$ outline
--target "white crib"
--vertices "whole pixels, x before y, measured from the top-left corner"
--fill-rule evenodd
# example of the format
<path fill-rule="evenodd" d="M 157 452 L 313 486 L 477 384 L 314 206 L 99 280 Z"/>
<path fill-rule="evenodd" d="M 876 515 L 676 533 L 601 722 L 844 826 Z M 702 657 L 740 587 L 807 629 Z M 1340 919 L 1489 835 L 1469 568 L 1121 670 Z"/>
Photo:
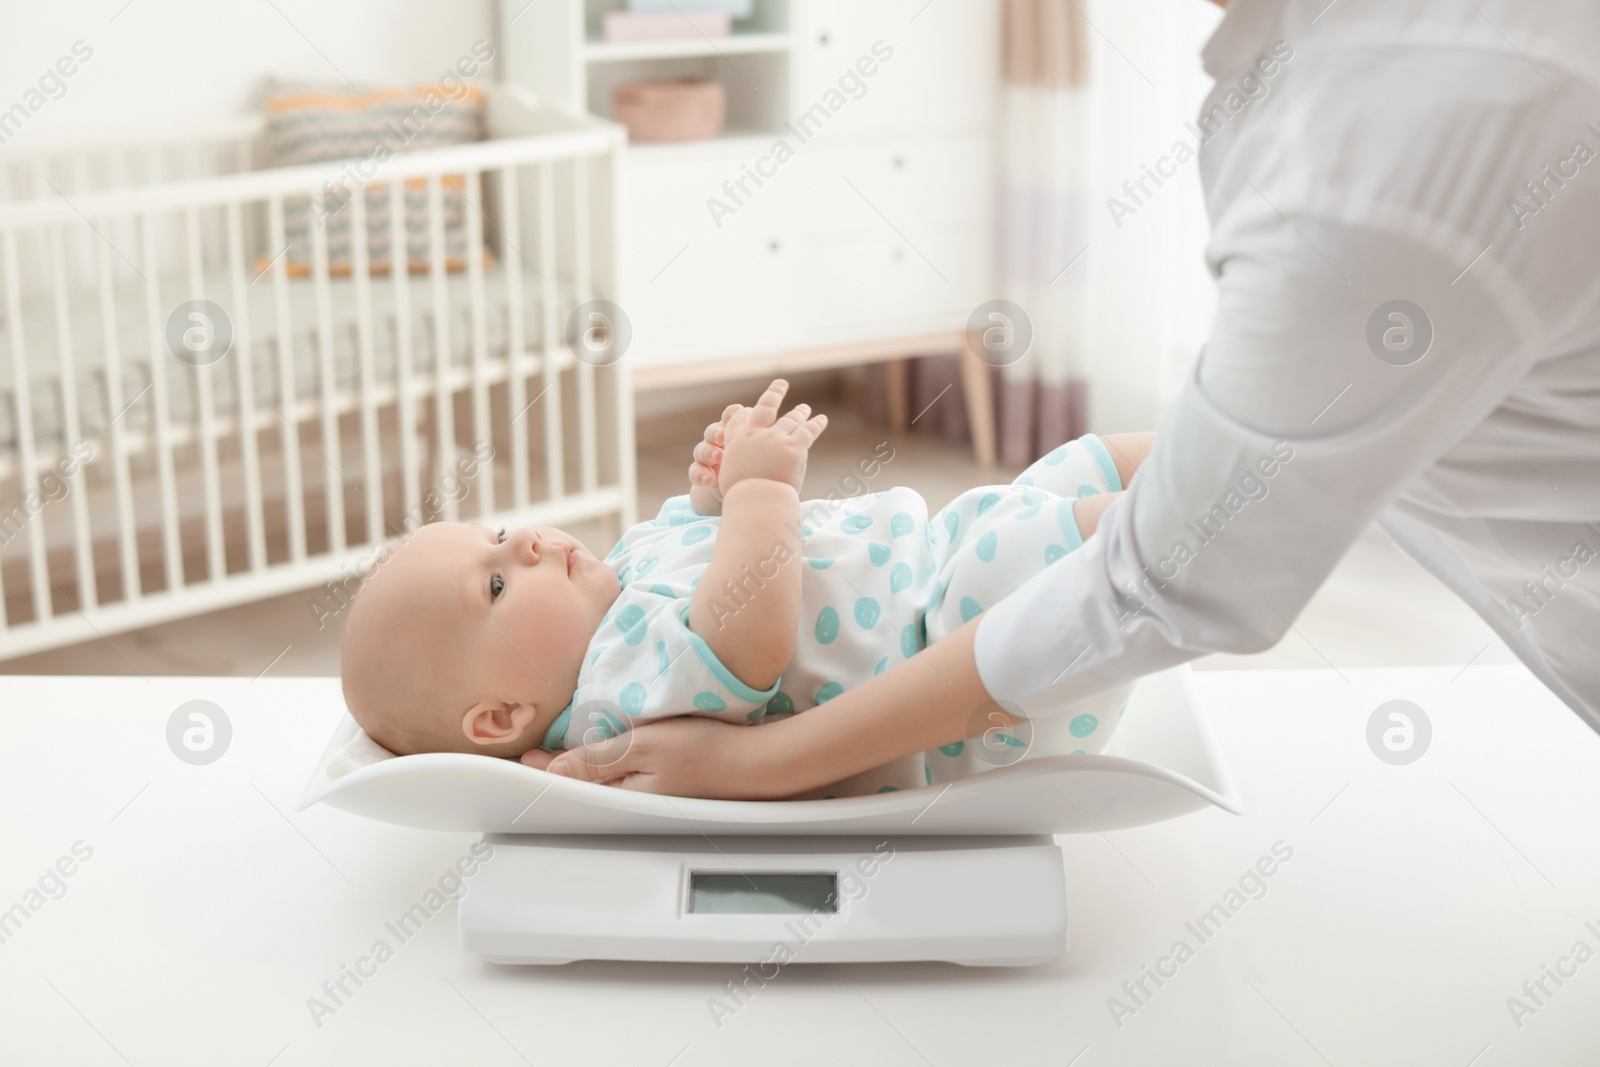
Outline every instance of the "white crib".
<path fill-rule="evenodd" d="M 625 363 L 595 358 L 567 335 L 574 309 L 593 298 L 618 300 L 616 232 L 621 127 L 548 108 L 513 88 L 490 91 L 485 142 L 394 156 L 345 207 L 353 240 L 347 276 L 330 271 L 325 228 L 309 226 L 310 276 L 292 277 L 285 260 L 285 208 L 322 210 L 346 163 L 254 170 L 262 121 L 250 117 L 173 137 L 0 154 L 0 659 L 324 583 L 324 610 L 336 613 L 375 545 L 434 517 L 500 522 L 634 521 L 633 419 Z M 390 250 L 406 246 L 404 188 L 422 183 L 426 183 L 428 270 L 369 270 L 366 221 L 369 199 L 387 194 Z M 232 325 L 233 345 L 220 361 L 199 367 L 174 355 L 167 320 L 182 302 L 204 299 L 221 307 Z M 444 204 L 450 196 L 465 199 L 466 265 L 452 272 L 445 263 Z"/>

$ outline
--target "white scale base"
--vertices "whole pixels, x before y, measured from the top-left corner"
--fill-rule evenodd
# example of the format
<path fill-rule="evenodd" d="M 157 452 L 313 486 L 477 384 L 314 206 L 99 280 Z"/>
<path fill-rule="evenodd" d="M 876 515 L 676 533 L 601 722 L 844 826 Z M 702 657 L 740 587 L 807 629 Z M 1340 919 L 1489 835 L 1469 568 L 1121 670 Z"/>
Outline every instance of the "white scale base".
<path fill-rule="evenodd" d="M 473 878 L 459 908 L 461 948 L 497 963 L 556 964 L 582 959 L 737 963 L 947 961 L 968 965 L 1021 966 L 1048 962 L 1066 948 L 1067 911 L 1062 853 L 1047 835 L 774 837 L 635 835 L 489 834 L 484 838 L 495 850 Z"/>

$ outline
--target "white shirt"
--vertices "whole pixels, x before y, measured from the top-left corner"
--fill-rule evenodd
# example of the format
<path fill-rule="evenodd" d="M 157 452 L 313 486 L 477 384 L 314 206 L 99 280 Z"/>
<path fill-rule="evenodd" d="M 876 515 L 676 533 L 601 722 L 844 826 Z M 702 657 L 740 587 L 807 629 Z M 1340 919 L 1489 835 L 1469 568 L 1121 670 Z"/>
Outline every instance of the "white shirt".
<path fill-rule="evenodd" d="M 1600 5 L 1587 0 L 1234 0 L 1202 56 L 1217 85 L 1202 107 L 1200 164 L 1212 234 L 1206 258 L 1219 287 L 1218 315 L 1191 379 L 1162 424 L 1149 460 L 1090 540 L 985 613 L 975 638 L 979 676 L 996 698 L 1017 700 L 1047 690 L 1064 701 L 1213 651 L 1256 652 L 1277 642 L 1365 525 L 1376 519 L 1405 549 L 1464 598 L 1555 693 L 1600 731 Z"/>

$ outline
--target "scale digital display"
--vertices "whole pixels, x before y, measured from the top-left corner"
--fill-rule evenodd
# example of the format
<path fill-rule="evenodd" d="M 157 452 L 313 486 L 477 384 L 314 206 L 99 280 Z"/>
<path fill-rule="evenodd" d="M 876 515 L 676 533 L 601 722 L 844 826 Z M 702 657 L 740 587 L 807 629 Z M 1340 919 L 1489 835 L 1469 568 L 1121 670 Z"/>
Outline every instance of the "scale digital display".
<path fill-rule="evenodd" d="M 837 872 L 727 872 L 691 871 L 688 912 L 703 914 L 728 914 L 837 912 Z"/>

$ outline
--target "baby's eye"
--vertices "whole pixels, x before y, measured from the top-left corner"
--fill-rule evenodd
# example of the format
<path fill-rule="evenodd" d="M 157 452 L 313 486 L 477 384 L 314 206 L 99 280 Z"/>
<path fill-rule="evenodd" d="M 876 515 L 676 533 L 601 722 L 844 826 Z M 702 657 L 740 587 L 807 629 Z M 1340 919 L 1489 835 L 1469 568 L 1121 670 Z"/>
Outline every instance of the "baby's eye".
<path fill-rule="evenodd" d="M 504 579 L 497 575 L 490 578 L 489 589 L 491 600 L 496 599 L 503 592 L 505 585 Z"/>

